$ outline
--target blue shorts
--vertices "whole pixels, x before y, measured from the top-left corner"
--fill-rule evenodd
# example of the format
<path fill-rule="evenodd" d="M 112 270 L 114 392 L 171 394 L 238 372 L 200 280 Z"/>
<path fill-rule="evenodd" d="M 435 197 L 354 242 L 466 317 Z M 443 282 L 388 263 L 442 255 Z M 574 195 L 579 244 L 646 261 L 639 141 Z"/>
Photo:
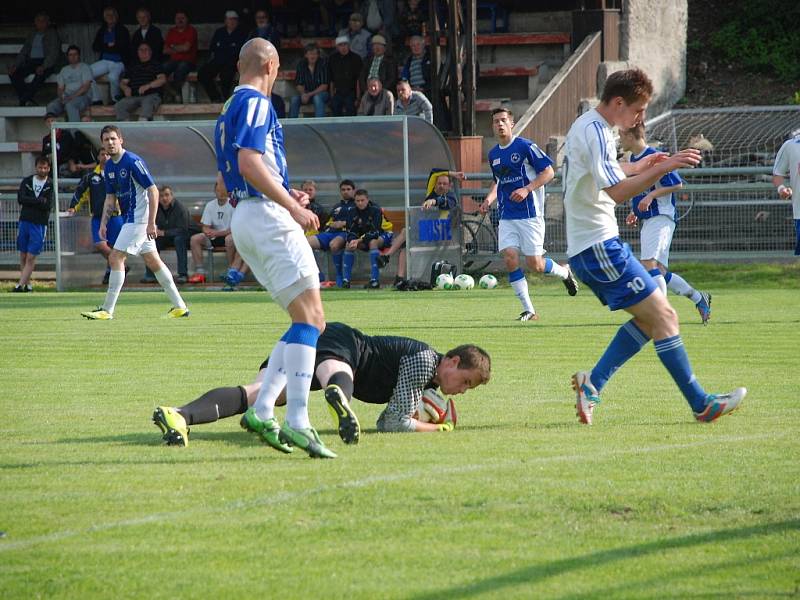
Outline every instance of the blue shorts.
<path fill-rule="evenodd" d="M 794 220 L 796 231 L 796 244 L 794 253 L 796 256 L 800 256 L 800 219 L 796 219 Z"/>
<path fill-rule="evenodd" d="M 628 245 L 623 243 L 618 236 L 597 244 L 570 258 L 569 262 L 572 272 L 591 289 L 604 305 L 608 305 L 610 310 L 623 309 L 637 304 L 645 299 L 657 289 L 657 285 L 644 267 L 632 254 Z"/>
<path fill-rule="evenodd" d="M 325 251 L 330 251 L 330 245 L 331 241 L 337 238 L 346 238 L 346 232 L 340 231 L 335 232 L 322 232 L 317 234 L 316 236 L 320 244 L 320 248 Z"/>
<path fill-rule="evenodd" d="M 22 253 L 28 253 L 32 255 L 38 255 L 42 252 L 47 229 L 47 225 L 41 225 L 26 221 L 19 221 L 18 225 L 17 250 Z"/>
<path fill-rule="evenodd" d="M 359 240 L 358 248 L 364 251 L 369 251 L 369 243 L 373 240 L 378 239 L 382 240 L 383 244 L 382 248 L 387 248 L 391 245 L 393 237 L 393 232 L 383 232 L 377 235 L 367 236 L 359 238 L 352 234 L 348 235 L 348 242 L 357 239 Z"/>
<path fill-rule="evenodd" d="M 109 246 L 113 247 L 123 224 L 123 220 L 121 216 L 109 217 L 107 224 L 106 240 Z M 100 217 L 92 217 L 91 222 L 91 228 L 93 243 L 96 245 L 102 241 L 99 235 Z"/>

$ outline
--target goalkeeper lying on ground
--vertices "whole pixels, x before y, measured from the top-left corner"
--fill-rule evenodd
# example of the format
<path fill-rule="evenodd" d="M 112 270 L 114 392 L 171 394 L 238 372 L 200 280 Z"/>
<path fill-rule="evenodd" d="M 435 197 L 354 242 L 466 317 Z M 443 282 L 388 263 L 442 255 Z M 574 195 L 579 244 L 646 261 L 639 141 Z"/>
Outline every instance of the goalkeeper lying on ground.
<path fill-rule="evenodd" d="M 399 336 L 368 336 L 344 323 L 328 323 L 317 344 L 312 390 L 324 389 L 326 401 L 337 420 L 340 438 L 347 444 L 358 443 L 361 425 L 349 404 L 352 396 L 366 403 L 388 404 L 377 420 L 377 430 L 383 432 L 451 431 L 455 423 L 447 419 L 442 424 L 424 423 L 414 417 L 425 389 L 440 387 L 443 394 L 455 396 L 490 380 L 491 359 L 485 351 L 474 345 L 461 345 L 442 355 L 423 342 Z M 251 425 L 258 419 L 249 419 L 254 413 L 253 404 L 263 387 L 266 393 L 269 383 L 262 382 L 269 358 L 262 364 L 254 382 L 246 386 L 217 388 L 178 408 L 160 406 L 154 411 L 153 422 L 163 431 L 163 439 L 170 445 L 188 445 L 189 427 L 244 413 L 240 423 L 244 429 L 263 435 Z M 264 438 L 267 443 L 287 452 L 292 449 L 278 446 L 279 441 Z M 276 404 L 282 405 L 285 401 L 282 393 Z"/>

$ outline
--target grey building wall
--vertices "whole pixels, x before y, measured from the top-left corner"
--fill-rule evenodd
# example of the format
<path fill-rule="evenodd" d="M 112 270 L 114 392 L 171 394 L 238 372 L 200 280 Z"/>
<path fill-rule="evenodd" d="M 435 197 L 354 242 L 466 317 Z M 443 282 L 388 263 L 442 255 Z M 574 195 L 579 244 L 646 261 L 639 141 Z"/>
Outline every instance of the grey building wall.
<path fill-rule="evenodd" d="M 686 84 L 686 53 L 688 14 L 688 0 L 624 0 L 622 18 L 620 29 L 620 58 L 625 64 L 642 68 L 653 79 L 655 94 L 648 110 L 648 116 L 652 117 L 669 109 L 684 95 Z"/>

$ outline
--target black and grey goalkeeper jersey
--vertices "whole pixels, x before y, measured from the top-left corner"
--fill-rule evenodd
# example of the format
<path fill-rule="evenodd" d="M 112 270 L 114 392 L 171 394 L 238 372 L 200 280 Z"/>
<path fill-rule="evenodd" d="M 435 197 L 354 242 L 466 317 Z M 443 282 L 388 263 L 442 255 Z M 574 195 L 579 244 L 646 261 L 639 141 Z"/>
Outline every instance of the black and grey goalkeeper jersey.
<path fill-rule="evenodd" d="M 424 389 L 436 387 L 433 383 L 437 367 L 443 356 L 424 343 L 414 339 L 396 336 L 367 336 L 358 330 L 340 323 L 329 323 L 319 340 L 317 348 L 317 363 L 328 357 L 336 357 L 351 365 L 354 372 L 354 397 L 364 402 L 388 405 L 378 420 L 378 430 L 383 431 L 414 431 L 411 420 L 418 407 Z"/>

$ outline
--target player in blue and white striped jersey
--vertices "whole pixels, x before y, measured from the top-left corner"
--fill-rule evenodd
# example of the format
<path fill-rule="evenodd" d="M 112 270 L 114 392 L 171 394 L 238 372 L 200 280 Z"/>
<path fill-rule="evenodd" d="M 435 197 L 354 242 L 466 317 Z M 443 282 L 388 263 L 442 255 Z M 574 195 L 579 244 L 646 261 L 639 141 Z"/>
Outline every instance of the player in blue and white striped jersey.
<path fill-rule="evenodd" d="M 106 125 L 101 131 L 101 141 L 110 158 L 105 164 L 105 176 L 106 198 L 98 233 L 100 239 L 106 239 L 109 218 L 116 214 L 118 205 L 123 223 L 108 259 L 111 269 L 106 297 L 103 305 L 94 310 L 81 313 L 84 317 L 94 320 L 109 320 L 113 318 L 114 309 L 125 278 L 125 262 L 127 255 L 141 255 L 147 267 L 151 270 L 173 304 L 168 314 L 169 318 L 188 317 L 189 312 L 175 285 L 171 272 L 160 259 L 155 242 L 157 231 L 155 222 L 158 205 L 159 192 L 144 161 L 137 155 L 123 148 L 122 131 L 116 125 Z"/>
<path fill-rule="evenodd" d="M 662 153 L 656 153 L 632 164 L 620 165 L 616 159 L 616 145 L 610 127 L 631 128 L 644 121 L 646 109 L 653 92 L 653 85 L 645 73 L 637 68 L 613 73 L 607 79 L 599 106 L 583 114 L 573 123 L 566 137 L 564 172 L 564 201 L 566 217 L 568 253 L 572 270 L 593 291 L 600 301 L 612 310 L 623 309 L 634 317 L 622 325 L 591 372 L 580 371 L 573 374 L 572 385 L 576 393 L 576 413 L 582 423 L 591 424 L 594 408 L 599 399 L 599 393 L 615 372 L 646 345 L 652 339 L 658 356 L 689 404 L 697 421 L 709 422 L 735 410 L 746 395 L 746 388 L 740 387 L 727 394 L 707 394 L 694 375 L 679 330 L 677 315 L 650 275 L 620 239 L 615 207 L 650 187 L 664 175 L 679 168 L 695 167 L 700 162 L 700 153 L 693 149 L 683 150 L 670 157 Z"/>
<path fill-rule="evenodd" d="M 318 217 L 304 206 L 309 201 L 306 194 L 290 188 L 282 129 L 270 100 L 271 93 L 280 65 L 278 52 L 270 42 L 257 37 L 244 44 L 239 54 L 240 84 L 224 105 L 215 127 L 215 145 L 219 175 L 237 203 L 231 222 L 231 229 L 235 245 L 257 279 L 290 315 L 292 324 L 274 348 L 268 370 L 268 385 L 262 386 L 255 404 L 242 418 L 242 426 L 258 435 L 272 447 L 287 453 L 292 451 L 292 446 L 299 446 L 313 457 L 336 458 L 335 454 L 323 444 L 310 422 L 308 414 L 308 396 L 314 369 L 315 352 L 318 338 L 326 323 L 319 290 L 319 273 L 312 250 L 305 238 L 304 229 L 319 229 Z M 287 401 L 286 422 L 280 427 L 274 415 L 275 401 L 285 386 Z"/>
<path fill-rule="evenodd" d="M 711 317 L 711 294 L 694 289 L 684 278 L 668 270 L 670 245 L 676 226 L 676 193 L 684 185 L 679 175 L 673 171 L 663 176 L 650 188 L 633 197 L 631 201 L 631 211 L 626 218 L 627 225 L 635 226 L 637 222 L 641 222 L 640 240 L 641 244 L 640 260 L 665 295 L 668 288 L 675 293 L 689 298 L 695 305 L 704 325 Z M 644 125 L 640 124 L 632 128 L 620 131 L 620 143 L 623 150 L 631 153 L 629 163 L 634 164 L 657 152 L 654 148 L 646 144 Z"/>
<path fill-rule="evenodd" d="M 545 185 L 554 178 L 553 162 L 536 144 L 527 139 L 513 135 L 514 118 L 510 110 L 501 107 L 492 111 L 492 125 L 495 136 L 499 143 L 489 151 L 488 158 L 495 182 L 480 209 L 485 214 L 496 199 L 499 213 L 498 240 L 499 248 L 503 255 L 510 283 L 522 305 L 522 311 L 517 320 L 525 321 L 538 319 L 529 295 L 527 282 L 519 260 L 520 254 L 525 256 L 527 266 L 534 271 L 562 279 L 570 296 L 577 294 L 577 283 L 568 268 L 544 257 L 545 251 L 543 245 L 545 229 L 544 207 Z"/>

